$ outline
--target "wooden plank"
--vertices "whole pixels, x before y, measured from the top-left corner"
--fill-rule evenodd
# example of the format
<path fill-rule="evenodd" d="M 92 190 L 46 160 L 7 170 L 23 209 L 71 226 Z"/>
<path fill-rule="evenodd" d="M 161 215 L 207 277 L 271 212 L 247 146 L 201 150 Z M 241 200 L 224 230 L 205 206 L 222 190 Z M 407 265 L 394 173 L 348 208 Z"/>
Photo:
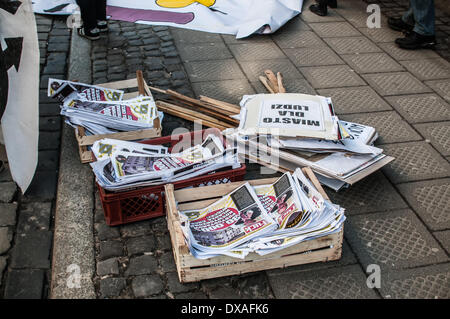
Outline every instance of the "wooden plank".
<path fill-rule="evenodd" d="M 199 98 L 201 101 L 212 104 L 213 105 L 219 106 L 222 110 L 226 111 L 232 114 L 239 114 L 241 109 L 240 108 L 239 106 L 222 101 L 208 97 L 200 95 Z"/>
<path fill-rule="evenodd" d="M 138 87 L 137 79 L 135 78 L 136 79 L 131 79 L 113 82 L 104 83 L 100 84 L 96 84 L 99 86 L 112 89 L 120 89 L 133 88 Z"/>
<path fill-rule="evenodd" d="M 276 93 L 272 87 L 270 85 L 268 81 L 265 77 L 261 76 L 260 75 L 259 79 L 263 84 L 269 92 L 273 94 Z"/>
<path fill-rule="evenodd" d="M 279 71 L 277 74 L 277 79 L 279 91 L 279 93 L 286 93 L 286 90 L 283 84 L 283 78 L 281 73 Z"/>
<path fill-rule="evenodd" d="M 264 72 L 269 82 L 271 87 L 273 88 L 274 92 L 279 93 L 280 91 L 279 92 L 278 80 L 274 73 L 270 70 L 265 70 Z"/>
<path fill-rule="evenodd" d="M 145 95 L 146 93 L 144 86 L 145 80 L 144 82 L 143 74 L 141 70 L 137 70 L 136 72 L 138 88 L 138 91 L 140 95 Z"/>

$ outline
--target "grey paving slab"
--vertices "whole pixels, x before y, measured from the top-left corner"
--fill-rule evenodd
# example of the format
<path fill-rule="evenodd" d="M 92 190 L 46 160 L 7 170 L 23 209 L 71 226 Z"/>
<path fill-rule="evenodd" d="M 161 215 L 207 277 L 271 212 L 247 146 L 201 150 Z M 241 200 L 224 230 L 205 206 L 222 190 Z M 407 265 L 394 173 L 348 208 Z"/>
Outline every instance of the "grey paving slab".
<path fill-rule="evenodd" d="M 333 102 L 334 107 L 337 114 L 343 114 L 367 112 L 392 110 L 392 107 L 381 98 L 373 89 L 368 86 L 362 86 L 358 87 L 339 88 L 327 89 L 322 89 L 318 90 L 319 94 L 324 96 L 331 97 Z"/>
<path fill-rule="evenodd" d="M 313 1 L 305 1 L 303 4 L 303 10 L 301 14 L 300 13 L 300 18 L 307 23 L 326 22 L 345 21 L 345 19 L 338 14 L 335 9 L 328 8 L 328 12 L 327 16 L 319 16 L 313 13 L 309 10 L 309 6 L 315 2 Z"/>
<path fill-rule="evenodd" d="M 205 43 L 216 42 L 222 42 L 222 38 L 221 38 L 220 34 L 211 33 L 191 30 L 184 29 L 178 28 L 170 28 L 171 33 L 176 43 L 183 44 Z"/>
<path fill-rule="evenodd" d="M 427 49 L 409 50 L 405 50 L 400 48 L 397 44 L 388 42 L 389 43 L 379 43 L 378 46 L 395 59 L 399 61 L 408 60 L 418 60 L 430 58 L 438 58 L 439 56 L 435 51 Z"/>
<path fill-rule="evenodd" d="M 345 235 L 351 247 L 356 254 L 364 269 L 371 264 L 376 264 L 380 266 L 382 270 L 409 268 L 426 265 L 434 264 L 440 262 L 446 262 L 448 258 L 437 242 L 430 234 L 412 211 L 408 210 L 402 210 L 354 216 L 350 216 L 346 222 L 346 230 Z"/>
<path fill-rule="evenodd" d="M 449 255 L 450 253 L 450 230 L 445 230 L 447 231 L 442 231 L 434 232 L 433 234 L 436 238 L 441 244 L 447 252 Z"/>
<path fill-rule="evenodd" d="M 326 46 L 326 43 L 318 36 L 312 31 L 302 31 L 298 32 L 288 32 L 282 33 L 284 32 L 273 34 L 272 38 L 277 44 L 281 48 L 294 48 L 311 47 Z"/>
<path fill-rule="evenodd" d="M 411 142 L 409 143 L 405 143 L 389 144 L 383 145 L 384 153 L 396 158 L 395 160 L 383 168 L 389 179 L 394 183 L 398 183 L 423 180 L 426 179 L 446 177 L 450 175 L 450 164 L 426 142 Z"/>
<path fill-rule="evenodd" d="M 282 51 L 278 47 L 275 43 L 271 42 L 264 43 L 255 43 L 233 44 L 229 44 L 228 46 L 236 60 L 241 61 L 251 61 L 260 60 L 277 59 L 281 59 L 285 57 Z"/>
<path fill-rule="evenodd" d="M 356 37 L 350 37 L 328 38 L 324 38 L 324 41 L 335 51 L 339 54 L 349 54 L 364 53 L 379 52 L 383 51 L 375 44 L 366 37 L 362 36 L 358 36 Z"/>
<path fill-rule="evenodd" d="M 359 73 L 374 73 L 391 72 L 404 71 L 403 67 L 388 55 L 385 53 L 361 53 L 357 54 L 347 55 L 342 55 L 342 57 L 352 69 Z"/>
<path fill-rule="evenodd" d="M 321 38 L 332 37 L 342 37 L 361 36 L 360 32 L 350 24 L 347 22 L 330 22 L 326 23 L 311 23 L 309 24 L 313 31 L 317 33 Z"/>
<path fill-rule="evenodd" d="M 283 83 L 288 93 L 297 93 L 310 94 L 315 95 L 316 91 L 312 87 L 305 79 L 287 79 L 289 80 L 284 80 Z M 252 82 L 251 84 L 255 89 L 257 93 L 268 93 L 267 89 L 264 86 L 260 81 L 256 82 Z"/>
<path fill-rule="evenodd" d="M 43 286 L 45 271 L 41 270 L 24 269 L 22 270 L 13 270 L 8 273 L 8 277 L 5 286 L 5 299 L 41 299 L 43 292 Z"/>
<path fill-rule="evenodd" d="M 431 90 L 416 78 L 408 72 L 395 72 L 393 73 L 388 73 L 366 74 L 362 75 L 364 79 L 368 82 L 370 86 L 376 90 L 379 94 L 383 96 L 390 95 L 413 94 L 418 93 L 427 93 Z"/>
<path fill-rule="evenodd" d="M 326 47 L 315 47 L 313 48 L 302 48 L 288 49 L 284 49 L 284 51 L 288 57 L 297 67 L 306 66 L 314 66 L 331 65 L 344 64 L 344 61 L 335 53 L 330 49 Z"/>
<path fill-rule="evenodd" d="M 271 36 L 269 35 L 253 35 L 243 38 L 237 39 L 235 35 L 230 35 L 222 34 L 221 36 L 224 42 L 228 44 L 233 44 L 254 43 L 263 43 L 272 42 Z"/>
<path fill-rule="evenodd" d="M 286 59 L 274 59 L 276 60 L 253 61 L 243 62 L 239 62 L 247 78 L 251 82 L 255 82 L 259 81 L 259 76 L 263 76 L 265 70 L 269 69 L 276 73 L 281 72 L 283 76 L 284 82 L 288 82 L 288 80 L 293 79 L 303 79 L 303 77 L 297 68 L 293 64 L 290 60 Z"/>
<path fill-rule="evenodd" d="M 17 203 L 6 204 L 4 203 L 0 203 L 0 226 L 15 226 L 16 224 L 17 207 Z"/>
<path fill-rule="evenodd" d="M 381 288 L 379 290 L 383 298 L 390 299 L 450 299 L 450 264 L 446 263 L 433 266 L 422 267 L 408 270 L 396 271 L 390 271 L 382 274 Z"/>
<path fill-rule="evenodd" d="M 440 57 L 435 59 L 427 59 L 415 60 L 401 61 L 401 64 L 410 72 L 414 75 L 421 80 L 429 80 L 446 79 L 450 78 L 450 63 Z"/>
<path fill-rule="evenodd" d="M 224 59 L 226 60 L 214 61 L 201 61 L 189 62 L 185 63 L 186 71 L 192 83 L 193 82 L 198 82 L 219 80 L 242 79 L 244 76 L 238 65 L 234 59 Z"/>
<path fill-rule="evenodd" d="M 450 105 L 444 100 L 436 94 L 416 94 L 412 95 L 409 95 L 386 97 L 386 100 L 410 123 L 415 123 L 450 120 Z"/>
<path fill-rule="evenodd" d="M 16 238 L 16 242 L 11 255 L 11 267 L 16 269 L 31 268 L 38 268 L 45 269 L 50 267 L 50 250 L 52 238 L 52 232 L 48 231 L 36 231 L 38 232 L 33 232 L 22 234 Z"/>
<path fill-rule="evenodd" d="M 286 274 L 269 275 L 269 281 L 277 299 L 369 299 L 373 299 L 378 297 L 374 290 L 367 287 L 366 282 L 366 277 L 359 265 L 350 265 L 350 266 L 335 268 L 304 272 L 290 272 Z"/>
<path fill-rule="evenodd" d="M 450 156 L 450 138 L 449 140 L 450 132 L 450 122 L 438 122 L 436 123 L 418 124 L 414 126 L 426 139 L 430 141 L 433 146 L 444 156 Z"/>
<path fill-rule="evenodd" d="M 359 31 L 370 39 L 376 43 L 393 42 L 398 38 L 402 38 L 403 36 L 401 32 L 399 32 L 392 30 L 387 27 L 383 27 L 381 28 L 358 28 Z"/>
<path fill-rule="evenodd" d="M 214 60 L 229 59 L 233 57 L 231 53 L 223 42 L 206 42 L 208 43 L 187 44 L 178 46 L 178 51 L 180 56 L 183 61 L 195 61 Z"/>
<path fill-rule="evenodd" d="M 404 120 L 394 111 L 389 111 L 385 112 L 367 113 L 343 115 L 341 118 L 347 121 L 363 124 L 374 127 L 379 135 L 376 144 L 382 144 L 400 142 L 417 141 L 422 140 L 422 137 Z"/>
<path fill-rule="evenodd" d="M 352 70 L 346 65 L 340 66 L 311 67 L 305 67 L 299 68 L 301 72 L 314 88 L 327 88 L 357 86 L 365 85 L 365 82 Z"/>
<path fill-rule="evenodd" d="M 302 31 L 307 31 L 311 30 L 311 29 L 306 22 L 301 19 L 301 15 L 298 15 L 290 20 L 283 26 L 274 33 L 274 34 L 291 32 L 295 32 L 299 33 Z"/>
<path fill-rule="evenodd" d="M 450 80 L 436 80 L 434 81 L 426 81 L 425 84 L 426 84 L 430 87 L 443 98 L 448 102 L 450 103 Z"/>
<path fill-rule="evenodd" d="M 219 81 L 199 82 L 193 83 L 192 87 L 194 91 L 198 96 L 202 95 L 231 103 L 238 104 L 241 100 L 244 95 L 254 94 L 255 92 L 251 85 L 244 79 L 240 80 L 231 80 Z"/>
<path fill-rule="evenodd" d="M 330 191 L 327 192 L 333 203 L 335 203 L 345 208 L 345 212 L 347 216 L 392 210 L 397 209 L 407 208 L 408 206 L 395 189 L 381 172 L 377 172 L 370 175 L 347 189 L 343 189 L 338 192 Z"/>
<path fill-rule="evenodd" d="M 397 186 L 399 190 L 414 210 L 431 230 L 442 230 L 450 228 L 450 208 L 449 204 L 450 198 L 450 178 L 429 181 L 401 184 Z"/>

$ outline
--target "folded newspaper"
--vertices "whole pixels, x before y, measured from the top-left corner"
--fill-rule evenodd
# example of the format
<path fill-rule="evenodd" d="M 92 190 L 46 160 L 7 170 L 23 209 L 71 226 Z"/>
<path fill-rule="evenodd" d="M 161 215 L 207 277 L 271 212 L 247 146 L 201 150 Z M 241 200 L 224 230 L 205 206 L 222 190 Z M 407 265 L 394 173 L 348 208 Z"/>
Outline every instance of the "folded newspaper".
<path fill-rule="evenodd" d="M 99 140 L 93 144 L 93 152 L 98 160 L 91 164 L 98 184 L 103 188 L 110 191 L 122 191 L 144 186 L 159 185 L 179 181 L 225 169 L 235 169 L 241 166 L 238 159 L 236 148 L 224 147 L 221 137 L 211 133 L 201 143 L 176 153 L 169 153 L 167 148 L 160 146 L 154 146 L 145 144 L 108 139 Z"/>
<path fill-rule="evenodd" d="M 269 185 L 255 186 L 246 183 L 236 189 L 216 202 L 201 210 L 179 211 L 181 225 L 189 250 L 195 258 L 204 259 L 224 255 L 244 259 L 251 251 L 263 256 L 307 240 L 329 235 L 340 231 L 346 218 L 344 214 L 344 209 L 326 200 L 303 173 L 300 169 L 296 169 L 294 173 L 286 173 L 274 183 Z"/>
<path fill-rule="evenodd" d="M 107 134 L 122 131 L 129 131 L 152 128 L 154 124 L 154 120 L 158 117 L 162 119 L 163 114 L 157 110 L 155 102 L 152 96 L 140 96 L 136 98 L 127 100 L 123 100 L 124 91 L 105 88 L 97 86 L 74 82 L 49 78 L 48 96 L 57 99 L 61 104 L 61 115 L 64 115 L 68 124 L 74 127 L 81 126 L 85 128 L 88 135 L 97 134 Z"/>

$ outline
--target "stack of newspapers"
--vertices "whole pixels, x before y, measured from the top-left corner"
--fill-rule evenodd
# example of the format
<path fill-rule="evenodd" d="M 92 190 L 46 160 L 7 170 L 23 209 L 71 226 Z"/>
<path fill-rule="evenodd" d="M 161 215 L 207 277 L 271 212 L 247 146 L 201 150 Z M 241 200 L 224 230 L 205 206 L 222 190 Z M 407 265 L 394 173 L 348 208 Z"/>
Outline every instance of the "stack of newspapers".
<path fill-rule="evenodd" d="M 331 98 L 315 95 L 283 93 L 285 94 L 263 94 L 244 96 L 241 102 L 240 123 L 238 128 L 225 131 L 226 135 L 236 141 L 239 146 L 239 152 L 241 156 L 266 166 L 283 171 L 293 171 L 298 167 L 311 167 L 322 183 L 336 190 L 358 181 L 395 159 L 383 154 L 383 150 L 372 145 L 379 135 L 373 127 L 339 120 L 335 113 Z"/>
<path fill-rule="evenodd" d="M 142 129 L 148 129 L 154 127 L 154 120 L 159 117 L 162 121 L 163 112 L 158 112 L 153 96 L 139 96 L 133 99 L 123 100 L 124 91 L 106 88 L 75 82 L 54 79 L 50 78 L 48 86 L 48 96 L 57 99 L 61 104 L 61 115 L 64 115 L 68 124 L 74 127 L 80 126 L 85 128 L 88 135 L 99 134 L 108 134 L 123 131 L 132 131 Z"/>
<path fill-rule="evenodd" d="M 274 183 L 269 185 L 255 186 L 246 183 L 236 189 L 216 202 L 201 210 L 179 211 L 180 219 L 185 239 L 192 255 L 200 260 L 222 255 L 240 258 L 244 258 L 251 252 L 255 252 L 260 255 L 265 255 L 286 248 L 304 241 L 332 234 L 341 231 L 345 220 L 344 209 L 326 200 L 306 177 L 300 169 L 296 169 L 293 174 L 287 172 Z"/>
<path fill-rule="evenodd" d="M 235 169 L 241 167 L 238 158 L 236 148 L 225 147 L 222 135 L 208 134 L 201 143 L 193 146 L 189 143 L 185 148 L 182 141 L 174 146 L 170 153 L 168 148 L 160 145 L 152 145 L 109 139 L 104 139 L 94 142 L 92 149 L 97 161 L 90 164 L 96 177 L 97 183 L 103 188 L 109 191 L 123 191 L 145 186 L 160 185 L 183 180 L 225 169 Z"/>

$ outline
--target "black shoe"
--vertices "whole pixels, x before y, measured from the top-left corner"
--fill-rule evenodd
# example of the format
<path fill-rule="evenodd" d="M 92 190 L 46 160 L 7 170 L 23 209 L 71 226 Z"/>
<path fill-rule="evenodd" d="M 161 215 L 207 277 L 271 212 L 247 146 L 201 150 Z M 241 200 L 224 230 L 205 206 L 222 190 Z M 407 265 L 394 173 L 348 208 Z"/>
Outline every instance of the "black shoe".
<path fill-rule="evenodd" d="M 327 14 L 327 1 L 321 1 L 319 0 L 318 3 L 314 4 L 309 7 L 310 11 L 320 16 L 326 16 Z"/>
<path fill-rule="evenodd" d="M 90 40 L 96 40 L 100 39 L 100 32 L 98 28 L 90 29 L 92 30 L 87 30 L 83 27 L 78 29 L 78 34 L 81 36 L 86 38 Z"/>
<path fill-rule="evenodd" d="M 108 31 L 108 25 L 107 21 L 103 20 L 97 22 L 97 28 L 98 28 L 100 32 L 104 32 Z"/>
<path fill-rule="evenodd" d="M 328 0 L 328 6 L 331 8 L 337 8 L 337 0 Z"/>
<path fill-rule="evenodd" d="M 413 31 L 409 33 L 408 33 L 405 38 L 399 38 L 395 40 L 395 44 L 396 42 L 398 44 L 400 48 L 412 50 L 416 49 L 425 48 L 432 48 L 435 44 L 436 46 L 436 41 L 435 36 L 423 36 Z"/>
<path fill-rule="evenodd" d="M 409 32 L 413 30 L 414 26 L 406 23 L 400 18 L 388 18 L 388 26 L 392 29 L 396 31 L 405 32 Z"/>

